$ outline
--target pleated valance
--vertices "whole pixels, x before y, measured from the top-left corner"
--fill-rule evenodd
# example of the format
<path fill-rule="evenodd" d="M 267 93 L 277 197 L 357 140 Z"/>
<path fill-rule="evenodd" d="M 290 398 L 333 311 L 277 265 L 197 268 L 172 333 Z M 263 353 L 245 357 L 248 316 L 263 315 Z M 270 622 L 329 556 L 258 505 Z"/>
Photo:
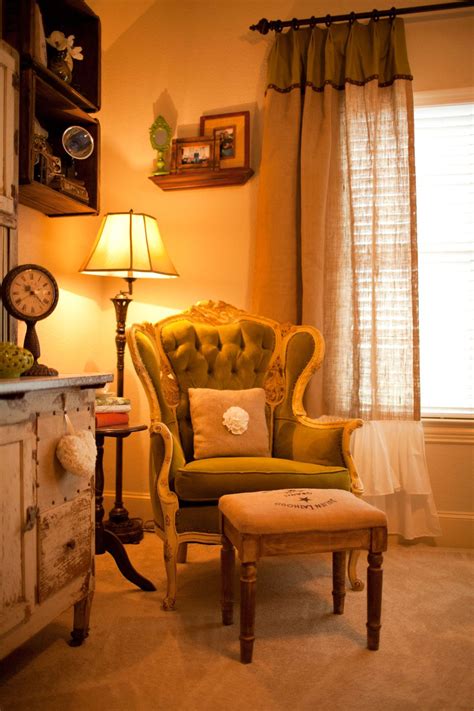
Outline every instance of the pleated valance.
<path fill-rule="evenodd" d="M 379 86 L 387 86 L 397 79 L 412 79 L 407 55 L 403 20 L 399 19 L 371 21 L 367 24 L 355 23 L 334 24 L 325 29 L 319 27 L 294 30 L 278 34 L 269 56 L 267 89 L 273 89 L 280 92 L 286 92 L 299 88 L 303 90 L 308 87 L 320 92 L 328 84 L 339 90 L 343 89 L 346 83 L 362 85 L 377 78 Z"/>

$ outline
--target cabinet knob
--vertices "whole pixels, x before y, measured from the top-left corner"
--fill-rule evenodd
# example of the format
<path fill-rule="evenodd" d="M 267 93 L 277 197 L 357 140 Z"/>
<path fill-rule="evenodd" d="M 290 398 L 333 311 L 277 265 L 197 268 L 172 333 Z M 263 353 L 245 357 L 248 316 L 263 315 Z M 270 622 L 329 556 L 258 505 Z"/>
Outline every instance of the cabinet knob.
<path fill-rule="evenodd" d="M 76 541 L 73 539 L 71 539 L 65 544 L 67 549 L 74 550 L 76 546 Z"/>

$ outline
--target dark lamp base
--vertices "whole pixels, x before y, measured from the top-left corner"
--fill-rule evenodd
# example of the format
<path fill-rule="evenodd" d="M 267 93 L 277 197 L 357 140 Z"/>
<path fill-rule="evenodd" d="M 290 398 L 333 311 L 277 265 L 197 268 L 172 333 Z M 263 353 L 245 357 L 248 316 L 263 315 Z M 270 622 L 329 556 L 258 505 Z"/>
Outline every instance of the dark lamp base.
<path fill-rule="evenodd" d="M 143 538 L 143 521 L 139 518 L 131 518 L 133 519 L 128 519 L 122 522 L 115 522 L 110 520 L 104 521 L 104 527 L 113 533 L 123 543 L 139 543 Z"/>

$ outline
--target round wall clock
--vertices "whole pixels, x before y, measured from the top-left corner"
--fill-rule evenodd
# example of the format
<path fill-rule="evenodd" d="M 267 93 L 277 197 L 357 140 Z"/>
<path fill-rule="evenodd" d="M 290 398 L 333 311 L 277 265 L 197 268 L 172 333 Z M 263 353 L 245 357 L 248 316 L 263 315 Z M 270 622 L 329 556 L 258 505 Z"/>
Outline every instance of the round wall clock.
<path fill-rule="evenodd" d="M 59 294 L 57 282 L 51 273 L 43 267 L 35 264 L 24 264 L 13 268 L 6 275 L 2 284 L 2 298 L 4 307 L 10 315 L 26 323 L 26 332 L 23 346 L 32 353 L 34 358 L 33 366 L 22 376 L 53 376 L 58 374 L 57 370 L 48 367 L 39 363 L 40 349 L 39 341 L 36 332 L 36 322 L 49 316 L 57 305 Z"/>

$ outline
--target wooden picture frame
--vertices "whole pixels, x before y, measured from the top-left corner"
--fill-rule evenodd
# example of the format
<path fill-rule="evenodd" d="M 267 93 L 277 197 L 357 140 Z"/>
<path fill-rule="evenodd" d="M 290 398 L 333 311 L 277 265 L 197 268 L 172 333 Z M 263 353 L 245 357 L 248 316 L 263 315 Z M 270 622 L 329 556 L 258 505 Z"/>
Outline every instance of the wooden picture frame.
<path fill-rule="evenodd" d="M 214 170 L 219 167 L 219 160 L 216 161 L 215 148 L 215 141 L 214 137 L 201 135 L 196 137 L 173 139 L 172 144 L 171 170 L 178 173 L 186 171 L 204 171 Z"/>
<path fill-rule="evenodd" d="M 215 137 L 216 145 L 216 151 L 221 169 L 240 168 L 249 168 L 250 124 L 250 111 L 242 111 L 223 114 L 200 116 L 200 131 L 202 135 Z M 224 149 L 224 142 L 227 143 Z"/>

